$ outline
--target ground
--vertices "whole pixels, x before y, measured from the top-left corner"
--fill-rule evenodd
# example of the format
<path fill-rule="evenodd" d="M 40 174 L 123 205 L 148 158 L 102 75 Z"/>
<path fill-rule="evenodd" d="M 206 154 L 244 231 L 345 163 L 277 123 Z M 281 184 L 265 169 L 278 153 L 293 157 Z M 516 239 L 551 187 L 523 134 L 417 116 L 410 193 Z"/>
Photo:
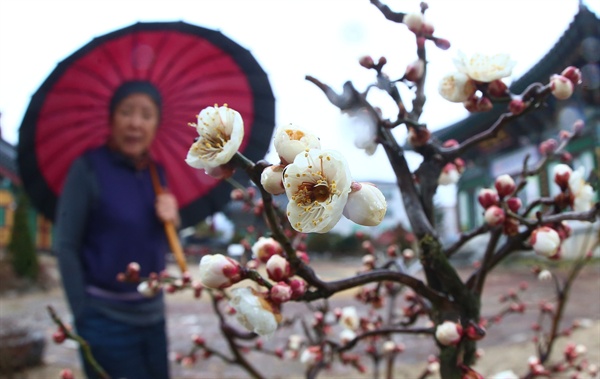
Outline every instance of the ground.
<path fill-rule="evenodd" d="M 479 343 L 485 352 L 476 367 L 485 377 L 509 368 L 521 375 L 527 370 L 527 358 L 535 353 L 530 325 L 537 319 L 539 300 L 551 297 L 551 282 L 539 282 L 530 271 L 530 264 L 502 266 L 489 277 L 485 290 L 488 294 L 484 299 L 483 316 L 496 314 L 505 304 L 498 301 L 500 295 L 511 289 L 518 290 L 520 283 L 527 282 L 529 290 L 521 293 L 527 305 L 524 314 L 506 316 L 502 323 L 489 329 L 486 337 Z M 62 290 L 57 284 L 60 280 L 54 271 L 52 258 L 46 257 L 44 263 L 49 278 L 57 282 L 42 289 L 24 291 L 23 286 L 0 294 L 0 318 L 41 331 L 45 335 L 46 343 L 42 364 L 10 375 L 5 374 L 5 378 L 26 379 L 45 379 L 58 378 L 61 368 L 72 368 L 76 378 L 82 378 L 75 346 L 69 343 L 57 345 L 52 342 L 52 334 L 55 330 L 55 326 L 48 315 L 46 306 L 51 305 L 66 322 L 69 317 Z M 576 320 L 581 321 L 583 326 L 569 337 L 561 340 L 559 345 L 554 351 L 553 360 L 559 359 L 565 344 L 572 341 L 586 345 L 589 363 L 600 365 L 600 303 L 597 298 L 600 291 L 600 264 L 595 263 L 585 268 L 573 289 L 563 326 L 569 325 Z M 170 348 L 173 352 L 187 352 L 191 345 L 190 335 L 201 334 L 213 347 L 225 346 L 216 333 L 217 321 L 205 299 L 194 300 L 190 292 L 168 295 L 167 299 Z M 172 364 L 173 379 L 197 378 L 216 379 L 235 379 L 249 377 L 235 366 L 226 364 L 216 357 L 201 359 L 192 367 L 185 368 L 176 363 Z M 402 342 L 408 347 L 397 359 L 397 378 L 413 379 L 422 371 L 427 357 L 434 351 L 434 347 L 427 339 L 406 337 Z M 269 365 L 268 378 L 304 377 L 301 363 L 260 357 L 251 354 L 252 362 L 262 367 Z M 333 279 L 351 275 L 358 266 L 358 259 L 349 259 L 340 261 L 314 261 L 315 270 L 325 279 Z M 323 378 L 367 378 L 371 375 L 361 375 L 348 368 L 337 365 L 329 371 L 321 373 Z M 356 305 L 352 290 L 331 299 L 331 306 Z M 297 304 L 286 308 L 285 312 L 298 313 L 306 312 L 305 306 Z M 465 276 L 471 268 L 463 268 L 459 272 Z"/>

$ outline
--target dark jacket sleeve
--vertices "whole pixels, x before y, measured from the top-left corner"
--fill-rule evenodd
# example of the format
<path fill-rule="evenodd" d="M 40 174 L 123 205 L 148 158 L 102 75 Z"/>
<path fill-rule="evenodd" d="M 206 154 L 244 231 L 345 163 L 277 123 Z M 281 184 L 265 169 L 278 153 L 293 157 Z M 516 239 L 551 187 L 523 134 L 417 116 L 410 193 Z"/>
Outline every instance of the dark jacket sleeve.
<path fill-rule="evenodd" d="M 75 320 L 80 316 L 85 305 L 85 274 L 81 259 L 82 249 L 86 228 L 86 221 L 94 199 L 94 195 L 97 191 L 95 179 L 84 158 L 78 158 L 70 168 L 57 207 L 54 235 L 54 250 L 57 255 L 62 282 L 67 300 L 69 304 Z"/>

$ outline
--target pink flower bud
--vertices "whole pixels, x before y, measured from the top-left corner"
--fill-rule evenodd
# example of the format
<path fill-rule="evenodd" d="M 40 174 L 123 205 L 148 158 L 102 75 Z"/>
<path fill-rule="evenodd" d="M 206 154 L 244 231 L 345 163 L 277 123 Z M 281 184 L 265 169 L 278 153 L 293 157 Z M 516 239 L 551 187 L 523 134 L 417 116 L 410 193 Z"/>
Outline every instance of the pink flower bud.
<path fill-rule="evenodd" d="M 59 329 L 55 331 L 52 336 L 53 340 L 56 344 L 61 344 L 65 341 L 66 337 L 66 336 L 65 332 L 61 329 Z"/>
<path fill-rule="evenodd" d="M 568 165 L 564 164 L 559 164 L 554 167 L 553 172 L 554 181 L 564 192 L 569 186 L 569 180 L 573 171 Z"/>
<path fill-rule="evenodd" d="M 505 213 L 503 209 L 495 205 L 493 205 L 486 209 L 484 213 L 484 218 L 487 224 L 491 226 L 496 226 L 504 223 L 505 219 Z"/>
<path fill-rule="evenodd" d="M 230 199 L 234 201 L 239 201 L 244 199 L 244 192 L 242 189 L 236 188 L 237 189 L 233 189 L 230 194 Z"/>
<path fill-rule="evenodd" d="M 569 66 L 562 71 L 561 75 L 568 79 L 572 82 L 573 85 L 578 85 L 582 83 L 582 76 L 581 72 L 579 68 L 573 66 Z"/>
<path fill-rule="evenodd" d="M 441 344 L 445 346 L 456 345 L 461 340 L 463 330 L 461 325 L 457 323 L 450 321 L 444 321 L 443 323 L 437 326 L 435 334 L 437 341 Z"/>
<path fill-rule="evenodd" d="M 525 110 L 526 106 L 524 102 L 520 99 L 514 99 L 512 100 L 511 100 L 508 107 L 510 112 L 515 115 L 519 115 L 520 114 Z"/>
<path fill-rule="evenodd" d="M 503 80 L 498 79 L 491 81 L 488 85 L 487 90 L 488 94 L 494 97 L 502 97 L 507 95 L 508 86 L 502 81 Z"/>
<path fill-rule="evenodd" d="M 419 128 L 409 127 L 409 135 L 408 139 L 410 144 L 415 147 L 424 146 L 429 140 L 431 136 L 431 132 L 426 128 Z"/>
<path fill-rule="evenodd" d="M 542 142 L 539 147 L 539 150 L 542 155 L 549 155 L 553 154 L 558 146 L 558 142 L 554 139 L 549 139 L 547 140 Z"/>
<path fill-rule="evenodd" d="M 310 346 L 305 349 L 302 353 L 300 357 L 300 361 L 307 366 L 311 367 L 315 365 L 322 360 L 322 351 L 320 346 Z"/>
<path fill-rule="evenodd" d="M 504 198 L 504 197 L 512 194 L 516 188 L 515 182 L 509 174 L 505 174 L 496 178 L 495 183 L 495 187 L 497 191 L 500 198 Z"/>
<path fill-rule="evenodd" d="M 283 250 L 280 244 L 274 239 L 270 237 L 260 237 L 251 248 L 253 253 L 254 257 L 260 261 L 260 262 L 265 263 L 274 255 L 281 255 Z"/>
<path fill-rule="evenodd" d="M 553 257 L 559 253 L 561 244 L 560 236 L 555 230 L 551 228 L 546 226 L 542 226 L 534 230 L 531 235 L 530 239 L 530 243 L 535 253 L 549 258 Z"/>
<path fill-rule="evenodd" d="M 453 163 L 447 163 L 444 167 L 438 179 L 438 185 L 447 185 L 454 184 L 458 182 L 460 178 L 460 174 L 455 164 Z"/>
<path fill-rule="evenodd" d="M 575 121 L 573 125 L 573 133 L 576 135 L 580 134 L 583 130 L 585 126 L 585 122 L 583 120 L 579 119 Z"/>
<path fill-rule="evenodd" d="M 268 275 L 271 280 L 277 281 L 281 281 L 286 279 L 290 277 L 291 273 L 291 267 L 289 263 L 283 256 L 279 255 L 272 255 L 269 259 L 266 264 L 266 270 Z"/>
<path fill-rule="evenodd" d="M 417 82 L 423 75 L 425 67 L 424 61 L 420 59 L 418 59 L 413 62 L 407 66 L 404 77 L 407 80 L 413 82 Z"/>
<path fill-rule="evenodd" d="M 194 334 L 192 337 L 192 340 L 195 345 L 199 346 L 203 346 L 205 343 L 205 339 L 198 335 Z"/>
<path fill-rule="evenodd" d="M 232 177 L 236 168 L 229 164 L 226 164 L 218 166 L 214 167 L 206 168 L 205 169 L 206 174 L 214 178 L 219 179 L 226 179 Z"/>
<path fill-rule="evenodd" d="M 71 369 L 62 369 L 60 372 L 60 379 L 74 379 L 74 375 Z"/>
<path fill-rule="evenodd" d="M 516 213 L 521 208 L 522 204 L 522 202 L 520 198 L 516 197 L 512 197 L 507 200 L 507 205 L 508 207 L 511 211 Z"/>
<path fill-rule="evenodd" d="M 485 188 L 481 189 L 478 196 L 478 200 L 481 205 L 484 209 L 486 209 L 493 205 L 497 205 L 499 201 L 499 196 L 495 189 Z"/>
<path fill-rule="evenodd" d="M 203 256 L 200 262 L 199 269 L 200 282 L 206 287 L 215 289 L 228 287 L 235 283 L 239 282 L 242 278 L 242 270 L 238 263 L 234 260 L 221 254 L 214 255 L 207 255 Z"/>
<path fill-rule="evenodd" d="M 283 282 L 280 282 L 271 287 L 270 292 L 270 298 L 274 303 L 278 304 L 283 303 L 289 301 L 292 297 L 292 291 L 291 287 L 287 284 Z"/>
<path fill-rule="evenodd" d="M 481 340 L 486 334 L 485 328 L 483 328 L 483 326 L 475 324 L 476 323 L 470 323 L 465 329 L 465 335 L 471 340 Z"/>
<path fill-rule="evenodd" d="M 573 93 L 574 89 L 573 83 L 565 77 L 560 75 L 553 75 L 550 80 L 550 85 L 552 93 L 556 98 L 560 100 L 564 100 L 570 98 Z"/>
<path fill-rule="evenodd" d="M 492 109 L 493 105 L 490 99 L 486 97 L 479 97 L 474 95 L 467 99 L 463 104 L 468 111 L 472 113 L 481 112 L 486 112 Z"/>
<path fill-rule="evenodd" d="M 440 38 L 435 38 L 434 41 L 435 45 L 442 50 L 448 50 L 451 46 L 451 44 L 449 40 Z"/>
<path fill-rule="evenodd" d="M 424 22 L 421 29 L 421 33 L 431 36 L 434 33 L 435 29 L 434 25 L 426 21 L 424 21 Z"/>
<path fill-rule="evenodd" d="M 292 291 L 292 296 L 291 298 L 295 300 L 303 296 L 305 293 L 307 289 L 307 283 L 303 280 L 298 278 L 294 278 L 289 281 L 289 284 Z"/>
<path fill-rule="evenodd" d="M 373 58 L 370 56 L 364 56 L 359 59 L 359 64 L 364 67 L 369 69 L 373 68 L 375 64 Z"/>

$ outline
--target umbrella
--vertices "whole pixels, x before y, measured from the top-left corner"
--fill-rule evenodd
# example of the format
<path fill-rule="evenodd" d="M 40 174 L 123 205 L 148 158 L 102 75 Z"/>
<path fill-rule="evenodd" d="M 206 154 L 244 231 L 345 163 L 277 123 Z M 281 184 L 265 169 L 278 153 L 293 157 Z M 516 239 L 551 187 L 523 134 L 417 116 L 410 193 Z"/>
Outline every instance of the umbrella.
<path fill-rule="evenodd" d="M 161 123 L 150 153 L 164 166 L 171 191 L 178 198 L 183 227 L 193 225 L 223 207 L 229 200 L 230 184 L 205 175 L 204 171 L 191 168 L 184 161 L 188 150 L 197 134 L 194 128 L 186 126 L 190 122 L 195 122 L 197 113 L 207 106 L 227 104 L 242 115 L 245 126 L 245 136 L 239 151 L 254 161 L 264 158 L 274 129 L 274 98 L 267 75 L 249 51 L 219 32 L 182 22 L 139 22 L 94 39 L 61 62 L 57 66 L 32 97 L 19 131 L 17 163 L 24 187 L 36 208 L 48 219 L 53 220 L 57 201 L 70 164 L 86 150 L 104 144 L 109 135 L 108 114 L 110 98 L 118 86 L 128 80 L 145 80 L 151 82 L 161 93 L 163 105 Z"/>

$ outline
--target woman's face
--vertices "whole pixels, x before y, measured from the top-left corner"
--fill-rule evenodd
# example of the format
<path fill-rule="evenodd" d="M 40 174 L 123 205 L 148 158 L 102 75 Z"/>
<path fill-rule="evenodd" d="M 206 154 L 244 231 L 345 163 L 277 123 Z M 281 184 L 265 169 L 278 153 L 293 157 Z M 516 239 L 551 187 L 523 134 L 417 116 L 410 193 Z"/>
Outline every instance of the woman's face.
<path fill-rule="evenodd" d="M 115 108 L 112 120 L 112 131 L 111 140 L 118 151 L 127 156 L 134 159 L 141 157 L 148 151 L 156 133 L 159 122 L 159 109 L 149 95 L 142 93 L 133 93 L 119 102 Z"/>

